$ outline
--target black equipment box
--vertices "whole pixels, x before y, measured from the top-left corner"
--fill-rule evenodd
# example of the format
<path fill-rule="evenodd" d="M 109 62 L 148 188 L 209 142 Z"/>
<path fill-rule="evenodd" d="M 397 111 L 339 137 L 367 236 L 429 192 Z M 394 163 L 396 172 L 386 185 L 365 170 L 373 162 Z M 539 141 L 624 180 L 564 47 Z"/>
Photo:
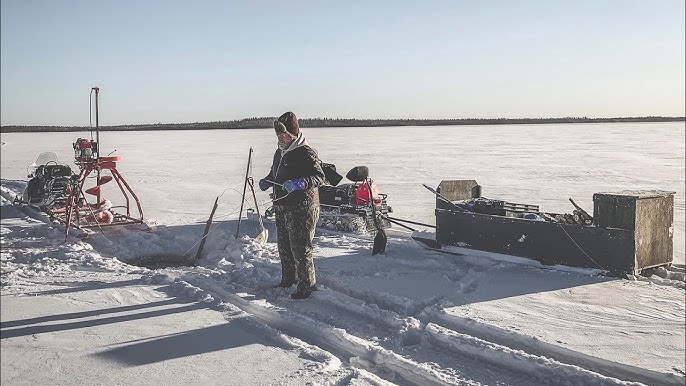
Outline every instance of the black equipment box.
<path fill-rule="evenodd" d="M 597 193 L 593 194 L 595 225 L 599 227 L 624 229 L 632 232 L 634 236 L 634 251 L 637 267 L 654 267 L 673 260 L 673 223 L 674 191 L 648 190 L 632 191 L 626 190 L 621 192 L 603 193 Z"/>

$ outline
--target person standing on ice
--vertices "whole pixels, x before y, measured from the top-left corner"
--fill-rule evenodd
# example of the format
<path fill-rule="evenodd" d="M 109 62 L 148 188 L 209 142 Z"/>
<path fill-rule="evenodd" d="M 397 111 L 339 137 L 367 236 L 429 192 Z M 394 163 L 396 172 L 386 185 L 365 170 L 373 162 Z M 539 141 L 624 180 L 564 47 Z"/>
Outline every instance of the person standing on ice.
<path fill-rule="evenodd" d="M 274 205 L 277 233 L 277 239 L 282 271 L 281 280 L 277 287 L 288 288 L 297 283 L 297 291 L 290 295 L 294 299 L 306 299 L 315 289 L 316 279 L 312 251 L 312 242 L 320 211 L 318 188 L 324 182 L 325 178 L 317 152 L 309 146 L 299 127 L 298 119 L 293 112 L 286 112 L 273 122 L 278 140 L 278 145 L 269 174 L 258 182 L 262 192 L 273 187 Z"/>

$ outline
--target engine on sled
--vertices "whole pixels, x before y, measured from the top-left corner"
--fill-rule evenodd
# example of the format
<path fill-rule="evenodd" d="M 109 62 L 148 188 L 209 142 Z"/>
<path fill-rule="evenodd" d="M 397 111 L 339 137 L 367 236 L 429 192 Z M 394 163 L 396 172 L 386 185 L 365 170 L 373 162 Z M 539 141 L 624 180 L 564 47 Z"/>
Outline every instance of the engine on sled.
<path fill-rule="evenodd" d="M 100 156 L 99 147 L 98 103 L 99 88 L 93 87 L 90 94 L 95 96 L 96 140 L 79 138 L 73 144 L 75 163 L 79 169 L 78 174 L 73 173 L 70 167 L 59 163 L 54 153 L 42 153 L 34 163 L 29 166 L 29 181 L 22 197 L 17 199 L 18 203 L 33 206 L 46 213 L 53 219 L 65 224 L 65 240 L 71 226 L 82 229 L 93 228 L 101 228 L 105 226 L 143 223 L 143 213 L 139 199 L 117 169 L 117 163 L 122 159 L 118 156 Z M 118 188 L 120 197 L 125 202 L 115 205 L 104 197 L 105 192 L 104 185 L 111 181 L 115 181 Z M 96 185 L 89 188 L 84 187 L 87 181 L 94 181 Z M 117 189 L 113 187 L 109 192 L 117 195 Z M 137 206 L 133 209 L 132 200 Z"/>
<path fill-rule="evenodd" d="M 335 166 L 328 164 L 322 164 L 330 184 L 319 187 L 320 207 L 321 205 L 319 226 L 338 230 L 358 232 L 373 232 L 377 227 L 374 220 L 374 215 L 379 228 L 387 228 L 391 226 L 390 222 L 381 216 L 392 212 L 392 208 L 387 203 L 387 195 L 379 192 L 378 186 L 369 176 L 369 169 L 365 166 L 358 166 L 353 168 L 346 174 L 346 178 L 353 182 L 339 183 L 342 178 L 331 178 L 331 167 L 335 173 Z"/>
<path fill-rule="evenodd" d="M 26 188 L 18 202 L 32 206 L 49 214 L 56 209 L 65 207 L 68 201 L 70 191 L 72 186 L 78 182 L 78 176 L 76 176 L 68 165 L 60 164 L 55 153 L 49 152 L 45 152 L 40 154 L 35 162 L 27 167 L 29 181 Z"/>
<path fill-rule="evenodd" d="M 378 186 L 369 176 L 369 169 L 365 166 L 358 166 L 353 168 L 346 174 L 346 178 L 352 182 L 340 183 L 343 177 L 336 172 L 335 164 L 321 163 L 326 177 L 326 184 L 319 187 L 320 211 L 320 217 L 317 225 L 321 227 L 335 230 L 362 233 L 372 232 L 378 228 L 387 228 L 391 226 L 390 222 L 382 216 L 392 212 L 392 208 L 387 203 L 387 195 L 379 192 Z M 264 215 L 273 216 L 273 208 L 269 208 Z"/>

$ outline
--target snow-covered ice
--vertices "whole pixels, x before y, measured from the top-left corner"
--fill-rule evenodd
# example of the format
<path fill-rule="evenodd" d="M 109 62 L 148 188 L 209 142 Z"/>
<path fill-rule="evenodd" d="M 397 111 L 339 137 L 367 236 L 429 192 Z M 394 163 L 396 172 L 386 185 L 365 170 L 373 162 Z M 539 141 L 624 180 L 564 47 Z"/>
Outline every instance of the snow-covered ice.
<path fill-rule="evenodd" d="M 399 228 L 389 232 L 389 244 L 384 255 L 371 257 L 371 236 L 320 229 L 315 236 L 315 260 L 319 289 L 305 302 L 289 299 L 290 290 L 271 288 L 280 275 L 273 223 L 266 222 L 271 237 L 263 247 L 251 240 L 255 221 L 243 219 L 241 237 L 233 238 L 249 146 L 256 148 L 252 174 L 259 178 L 267 168 L 274 146 L 271 131 L 101 133 L 104 147 L 114 147 L 123 158 L 120 169 L 142 199 L 148 226 L 129 226 L 64 241 L 64 228 L 29 208 L 19 208 L 10 202 L 26 186 L 25 169 L 41 151 L 56 151 L 63 162 L 71 162 L 70 145 L 76 133 L 36 134 L 2 134 L 2 262 L 1 384 L 274 384 L 399 385 L 666 384 L 683 385 L 685 380 L 684 213 L 684 124 L 591 125 L 496 127 L 486 135 L 483 128 L 420 128 L 433 135 L 415 139 L 416 128 L 338 129 L 304 129 L 324 160 L 335 163 L 343 173 L 349 168 L 365 163 L 399 217 L 431 222 L 434 199 L 420 184 L 437 185 L 441 178 L 476 178 L 484 187 L 485 195 L 538 204 L 545 210 L 567 210 L 567 196 L 589 209 L 593 192 L 626 189 L 675 190 L 675 265 L 650 277 L 622 279 L 601 276 L 593 270 L 542 267 L 527 259 L 499 257 L 455 247 L 463 256 L 424 249 Z M 151 269 L 131 265 L 146 259 L 193 257 L 215 196 L 221 204 L 198 265 Z M 370 145 L 373 136 L 390 136 L 394 146 L 382 149 Z M 555 153 L 573 138 L 580 148 Z M 434 146 L 430 157 L 423 153 L 424 146 Z M 259 203 L 267 203 L 266 193 L 259 192 Z M 491 141 L 498 148 L 480 146 Z"/>

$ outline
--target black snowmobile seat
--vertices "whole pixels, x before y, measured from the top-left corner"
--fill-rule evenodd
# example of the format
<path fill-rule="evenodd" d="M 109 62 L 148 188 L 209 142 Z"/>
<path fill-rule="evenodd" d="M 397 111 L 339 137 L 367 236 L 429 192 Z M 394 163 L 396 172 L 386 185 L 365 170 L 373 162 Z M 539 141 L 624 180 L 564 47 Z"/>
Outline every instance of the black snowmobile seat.
<path fill-rule="evenodd" d="M 366 180 L 369 176 L 369 170 L 367 166 L 357 166 L 353 168 L 346 174 L 346 178 L 351 181 L 356 182 L 361 182 Z"/>
<path fill-rule="evenodd" d="M 66 165 L 54 164 L 50 164 L 48 165 L 40 165 L 36 170 L 36 175 L 42 178 L 47 180 L 60 177 L 69 177 L 72 175 L 72 171 L 70 167 Z"/>
<path fill-rule="evenodd" d="M 72 171 L 70 167 L 66 165 L 46 165 L 46 168 L 48 168 L 46 175 L 49 178 L 65 177 L 69 177 L 72 175 Z"/>

